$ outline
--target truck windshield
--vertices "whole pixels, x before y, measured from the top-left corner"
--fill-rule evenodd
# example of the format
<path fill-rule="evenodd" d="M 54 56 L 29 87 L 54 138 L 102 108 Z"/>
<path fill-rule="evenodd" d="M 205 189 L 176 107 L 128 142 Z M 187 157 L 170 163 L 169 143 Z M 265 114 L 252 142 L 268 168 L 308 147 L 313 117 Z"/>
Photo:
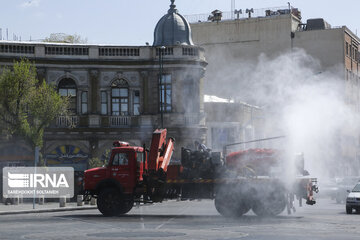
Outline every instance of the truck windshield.
<path fill-rule="evenodd" d="M 114 166 L 121 166 L 121 165 L 123 166 L 128 165 L 128 154 L 126 153 L 116 153 L 114 156 L 112 164 Z"/>

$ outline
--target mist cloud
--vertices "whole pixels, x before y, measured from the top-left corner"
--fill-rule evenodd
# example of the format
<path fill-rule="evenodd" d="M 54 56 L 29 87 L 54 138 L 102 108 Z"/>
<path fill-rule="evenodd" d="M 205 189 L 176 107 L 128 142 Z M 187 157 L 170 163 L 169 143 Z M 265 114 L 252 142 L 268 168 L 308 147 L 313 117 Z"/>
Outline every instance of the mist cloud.
<path fill-rule="evenodd" d="M 269 59 L 266 55 L 260 55 L 256 61 L 229 59 L 224 60 L 225 64 L 217 69 L 217 76 L 222 76 L 222 84 L 207 86 L 212 87 L 223 96 L 234 98 L 240 101 L 248 102 L 262 107 L 265 113 L 268 124 L 264 136 L 287 135 L 286 140 L 279 146 L 285 150 L 289 161 L 289 166 L 293 166 L 294 153 L 303 152 L 305 156 L 305 167 L 315 176 L 330 176 L 351 174 L 348 169 L 338 169 L 344 160 L 344 144 L 350 146 L 346 155 L 350 156 L 355 163 L 356 153 L 351 150 L 356 148 L 359 117 L 357 112 L 352 105 L 346 104 L 344 72 L 344 67 L 340 65 L 324 71 L 319 61 L 299 48 Z M 289 170 L 290 175 L 293 172 Z"/>

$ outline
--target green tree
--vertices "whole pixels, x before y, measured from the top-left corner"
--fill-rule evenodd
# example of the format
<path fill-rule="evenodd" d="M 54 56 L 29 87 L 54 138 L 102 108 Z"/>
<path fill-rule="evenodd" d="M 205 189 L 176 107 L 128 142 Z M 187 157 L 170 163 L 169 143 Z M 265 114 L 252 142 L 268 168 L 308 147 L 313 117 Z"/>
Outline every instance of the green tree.
<path fill-rule="evenodd" d="M 87 38 L 83 38 L 79 35 L 75 33 L 75 34 L 72 35 L 63 33 L 51 33 L 50 36 L 44 39 L 44 42 L 48 42 L 65 43 L 87 43 Z"/>
<path fill-rule="evenodd" d="M 43 135 L 45 128 L 49 126 L 58 115 L 67 115 L 68 99 L 60 96 L 54 87 L 49 85 L 43 80 L 37 79 L 36 69 L 35 65 L 24 59 L 19 62 L 15 62 L 12 68 L 6 67 L 1 69 L 0 80 L 0 129 L 8 136 L 14 136 L 22 139 L 33 148 L 36 146 L 42 147 L 43 141 Z"/>
<path fill-rule="evenodd" d="M 99 158 L 95 157 L 91 158 L 90 158 L 88 163 L 89 167 L 89 169 L 103 166 L 104 164 Z"/>

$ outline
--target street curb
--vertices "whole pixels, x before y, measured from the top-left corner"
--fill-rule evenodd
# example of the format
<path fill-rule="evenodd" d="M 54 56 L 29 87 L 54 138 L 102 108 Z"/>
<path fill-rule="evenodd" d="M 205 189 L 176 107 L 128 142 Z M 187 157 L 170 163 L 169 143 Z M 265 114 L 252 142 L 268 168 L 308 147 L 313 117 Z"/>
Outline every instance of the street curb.
<path fill-rule="evenodd" d="M 97 207 L 65 207 L 65 208 L 47 209 L 41 209 L 23 210 L 13 211 L 1 212 L 0 210 L 0 215 L 5 215 L 20 214 L 37 213 L 57 212 L 69 211 L 86 210 L 90 210 L 97 209 Z"/>

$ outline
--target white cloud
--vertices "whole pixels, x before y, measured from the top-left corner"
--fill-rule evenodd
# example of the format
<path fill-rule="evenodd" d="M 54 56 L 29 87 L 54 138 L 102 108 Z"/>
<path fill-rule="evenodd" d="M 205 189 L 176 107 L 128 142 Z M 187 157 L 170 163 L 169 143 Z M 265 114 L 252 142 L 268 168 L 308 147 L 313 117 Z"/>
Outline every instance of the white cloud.
<path fill-rule="evenodd" d="M 41 0 L 28 0 L 24 2 L 20 5 L 20 6 L 24 8 L 32 7 L 36 7 L 39 6 Z"/>

